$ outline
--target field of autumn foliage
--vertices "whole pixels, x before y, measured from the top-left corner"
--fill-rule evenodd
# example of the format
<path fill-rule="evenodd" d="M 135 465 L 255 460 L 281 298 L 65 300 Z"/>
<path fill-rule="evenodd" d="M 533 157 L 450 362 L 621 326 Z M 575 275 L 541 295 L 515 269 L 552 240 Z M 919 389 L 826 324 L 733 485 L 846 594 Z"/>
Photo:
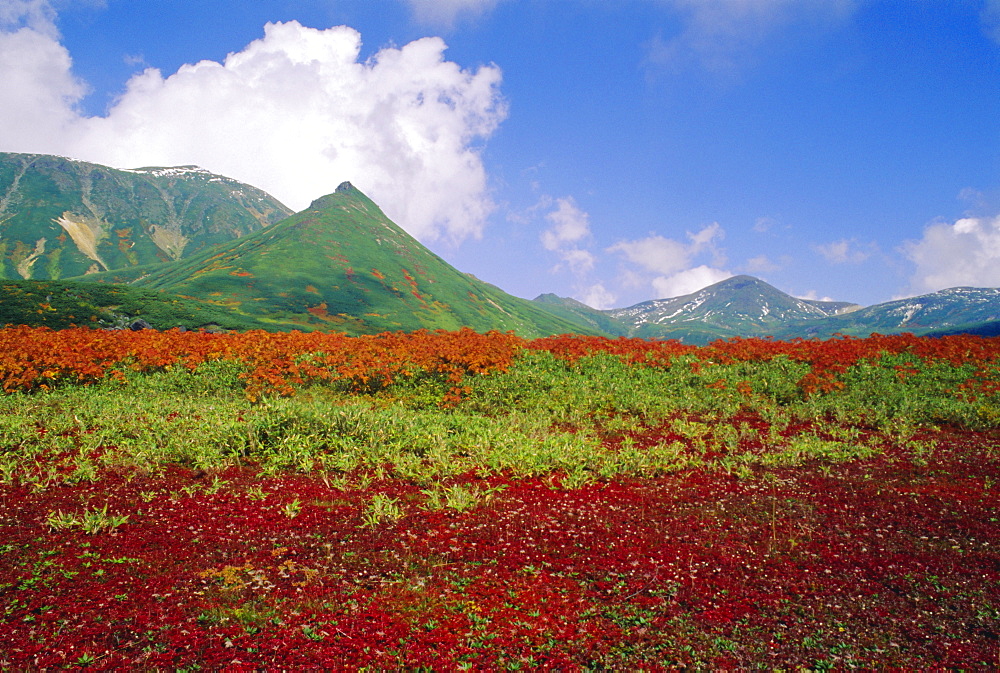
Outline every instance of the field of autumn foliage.
<path fill-rule="evenodd" d="M 1000 660 L 1000 338 L 880 336 L 813 341 L 729 340 L 698 348 L 674 342 L 564 336 L 528 341 L 510 334 L 458 331 L 376 335 L 61 330 L 0 328 L 0 668 L 258 669 L 269 668 L 656 670 L 675 668 L 998 668 Z"/>

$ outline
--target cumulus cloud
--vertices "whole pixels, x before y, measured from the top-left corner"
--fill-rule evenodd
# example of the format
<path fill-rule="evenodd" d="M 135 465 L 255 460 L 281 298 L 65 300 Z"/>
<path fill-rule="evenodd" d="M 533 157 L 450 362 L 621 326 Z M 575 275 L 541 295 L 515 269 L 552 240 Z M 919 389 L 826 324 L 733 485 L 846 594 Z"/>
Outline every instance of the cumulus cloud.
<path fill-rule="evenodd" d="M 556 199 L 556 209 L 546 215 L 546 219 L 553 223 L 553 227 L 542 233 L 542 241 L 545 248 L 550 251 L 558 249 L 568 243 L 575 243 L 590 235 L 589 215 L 578 207 L 572 197 Z"/>
<path fill-rule="evenodd" d="M 592 270 L 596 262 L 596 258 L 594 254 L 589 251 L 577 248 L 572 248 L 560 251 L 560 257 L 568 268 L 574 273 L 580 275 Z"/>
<path fill-rule="evenodd" d="M 657 277 L 651 282 L 659 298 L 667 298 L 681 296 L 695 292 L 708 286 L 733 276 L 730 272 L 704 265 L 699 266 L 682 271 L 667 277 Z"/>
<path fill-rule="evenodd" d="M 778 29 L 797 21 L 836 21 L 849 14 L 855 3 L 851 0 L 814 0 L 808 3 L 797 0 L 663 0 L 664 4 L 672 8 L 680 15 L 683 27 L 678 34 L 666 39 L 660 34 L 647 44 L 647 60 L 650 65 L 675 67 L 693 63 L 717 73 L 734 72 L 752 48 L 767 41 Z"/>
<path fill-rule="evenodd" d="M 548 213 L 544 218 L 554 225 L 541 234 L 542 245 L 547 251 L 555 252 L 569 269 L 578 275 L 591 271 L 597 259 L 591 252 L 578 246 L 581 241 L 590 237 L 591 233 L 588 213 L 580 209 L 572 197 L 555 199 L 556 208 Z M 558 271 L 562 266 L 557 266 Z"/>
<path fill-rule="evenodd" d="M 608 248 L 608 252 L 615 252 L 623 254 L 627 260 L 646 270 L 661 274 L 672 274 L 680 271 L 688 266 L 691 255 L 690 247 L 681 242 L 656 235 L 644 239 L 629 241 L 622 241 Z"/>
<path fill-rule="evenodd" d="M 648 282 L 658 298 L 666 298 L 688 293 L 729 277 L 731 273 L 715 267 L 724 263 L 724 258 L 715 243 L 725 235 L 719 223 L 713 223 L 694 233 L 687 233 L 688 243 L 655 234 L 643 239 L 619 242 L 608 248 L 608 252 L 621 254 L 629 263 L 638 266 L 638 271 L 626 270 L 623 274 L 634 281 Z M 714 266 L 703 265 L 693 266 L 696 256 L 710 254 Z"/>
<path fill-rule="evenodd" d="M 812 248 L 832 264 L 859 264 L 870 258 L 872 254 L 872 246 L 862 246 L 854 239 L 841 239 L 841 240 L 824 244 L 813 245 Z"/>
<path fill-rule="evenodd" d="M 911 278 L 911 292 L 918 294 L 959 286 L 1000 287 L 1000 215 L 991 217 L 958 219 L 954 224 L 944 223 L 935 223 L 926 227 L 920 240 L 905 242 L 901 252 L 916 266 Z"/>
<path fill-rule="evenodd" d="M 691 242 L 691 250 L 694 255 L 703 251 L 710 251 L 717 261 L 721 257 L 721 253 L 715 245 L 716 241 L 724 237 L 724 231 L 719 223 L 715 222 L 694 233 L 688 233 L 688 237 Z M 720 260 L 715 263 L 725 263 Z"/>
<path fill-rule="evenodd" d="M 0 143 L 5 151 L 66 154 L 66 140 L 79 121 L 75 108 L 87 91 L 86 85 L 71 74 L 71 58 L 66 49 L 50 36 L 32 28 L 24 27 L 12 32 L 0 32 L 0 79 L 3 83 L 4 95 L 0 97 Z"/>
<path fill-rule="evenodd" d="M 556 256 L 560 261 L 550 270 L 554 273 L 567 271 L 573 275 L 574 297 L 593 308 L 602 309 L 612 307 L 618 297 L 601 283 L 592 283 L 591 274 L 599 260 L 589 247 L 592 243 L 592 234 L 589 214 L 581 208 L 571 196 L 556 198 L 543 194 L 536 203 L 522 213 L 512 213 L 508 215 L 509 219 L 525 224 L 542 218 L 549 226 L 538 236 L 543 248 Z"/>
<path fill-rule="evenodd" d="M 0 0 L 0 28 L 11 30 L 26 27 L 49 37 L 55 37 L 59 34 L 55 25 L 56 13 L 47 0 Z"/>
<path fill-rule="evenodd" d="M 260 186 L 297 211 L 348 179 L 373 198 L 392 219 L 423 240 L 447 239 L 456 242 L 479 235 L 494 205 L 489 196 L 486 173 L 477 149 L 506 116 L 506 105 L 500 93 L 501 71 L 493 65 L 470 71 L 444 59 L 445 43 L 439 38 L 423 38 L 399 48 L 386 48 L 360 63 L 361 34 L 345 25 L 318 31 L 293 22 L 266 24 L 263 36 L 220 62 L 207 61 L 186 65 L 167 77 L 152 67 L 133 77 L 105 117 L 82 117 L 75 108 L 86 88 L 72 76 L 70 55 L 54 36 L 28 27 L 0 34 L 0 79 L 6 86 L 0 109 L 0 145 L 13 151 L 56 153 L 118 167 L 193 164 Z"/>
<path fill-rule="evenodd" d="M 617 297 L 614 293 L 610 291 L 601 283 L 597 283 L 585 289 L 580 295 L 579 300 L 591 307 L 600 310 L 614 308 Z"/>
<path fill-rule="evenodd" d="M 451 29 L 459 19 L 477 17 L 489 12 L 498 4 L 499 0 L 406 0 L 410 6 L 414 16 L 420 22 L 431 25 Z"/>
<path fill-rule="evenodd" d="M 628 241 L 621 241 L 610 247 L 607 251 L 620 253 L 633 263 L 646 270 L 661 274 L 672 274 L 687 268 L 695 255 L 708 251 L 718 258 L 720 254 L 714 242 L 724 237 L 724 231 L 718 223 L 713 223 L 696 232 L 686 234 L 690 242 L 686 243 L 658 235 L 652 235 L 643 239 Z"/>

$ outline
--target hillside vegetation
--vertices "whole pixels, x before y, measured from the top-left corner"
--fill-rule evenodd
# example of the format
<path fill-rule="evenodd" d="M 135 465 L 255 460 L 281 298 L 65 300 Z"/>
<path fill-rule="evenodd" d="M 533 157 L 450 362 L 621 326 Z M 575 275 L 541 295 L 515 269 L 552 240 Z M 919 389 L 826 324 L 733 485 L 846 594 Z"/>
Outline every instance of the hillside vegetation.
<path fill-rule="evenodd" d="M 125 328 L 140 320 L 156 329 L 201 329 L 205 328 L 243 331 L 253 329 L 266 329 L 270 326 L 250 316 L 239 315 L 225 309 L 182 297 L 124 285 L 111 285 L 66 281 L 9 281 L 0 281 L 0 326 L 23 326 L 63 329 L 72 327 Z"/>

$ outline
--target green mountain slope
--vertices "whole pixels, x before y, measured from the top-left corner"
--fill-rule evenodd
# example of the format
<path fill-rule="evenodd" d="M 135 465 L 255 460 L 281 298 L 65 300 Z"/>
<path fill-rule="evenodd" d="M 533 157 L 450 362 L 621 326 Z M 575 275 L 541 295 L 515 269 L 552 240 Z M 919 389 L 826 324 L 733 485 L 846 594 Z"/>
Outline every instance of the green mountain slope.
<path fill-rule="evenodd" d="M 554 294 L 548 293 L 537 297 L 532 301 L 541 306 L 546 310 L 578 325 L 582 328 L 594 330 L 610 336 L 628 336 L 630 327 L 613 317 L 606 311 L 595 309 L 575 299 L 560 297 Z"/>
<path fill-rule="evenodd" d="M 20 325 L 61 329 L 77 326 L 100 328 L 127 327 L 139 319 L 156 329 L 183 328 L 187 329 L 214 328 L 233 330 L 263 329 L 268 326 L 250 316 L 241 316 L 223 308 L 188 299 L 151 290 L 119 285 L 65 281 L 50 281 L 0 280 L 0 327 Z"/>
<path fill-rule="evenodd" d="M 139 287 L 171 292 L 263 321 L 275 329 L 335 329 L 355 333 L 373 333 L 382 331 L 470 327 L 477 330 L 510 330 L 527 337 L 568 332 L 596 332 L 455 270 L 390 221 L 370 199 L 346 182 L 335 193 L 314 201 L 309 208 L 254 234 L 168 265 L 88 276 L 87 280 L 130 282 Z"/>
<path fill-rule="evenodd" d="M 120 170 L 49 155 L 0 153 L 0 279 L 56 279 L 184 258 L 210 246 L 242 237 L 289 215 L 291 211 L 264 191 L 192 166 Z"/>

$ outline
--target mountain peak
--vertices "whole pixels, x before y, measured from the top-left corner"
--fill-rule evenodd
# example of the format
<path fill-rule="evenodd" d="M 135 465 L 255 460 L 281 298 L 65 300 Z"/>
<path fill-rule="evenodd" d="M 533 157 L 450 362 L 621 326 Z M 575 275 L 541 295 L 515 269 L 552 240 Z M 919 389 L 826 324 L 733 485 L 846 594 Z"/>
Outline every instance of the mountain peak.
<path fill-rule="evenodd" d="M 682 332 L 700 332 L 698 339 L 704 340 L 735 335 L 768 335 L 790 321 L 819 318 L 834 314 L 852 305 L 845 302 L 825 302 L 797 299 L 757 278 L 739 274 L 687 295 L 645 302 L 623 309 L 615 309 L 608 312 L 612 317 L 634 326 L 635 335 L 647 337 L 669 337 Z"/>
<path fill-rule="evenodd" d="M 338 185 L 334 192 L 327 194 L 316 199 L 309 205 L 309 210 L 324 210 L 328 208 L 337 206 L 342 207 L 347 203 L 351 203 L 355 207 L 377 211 L 381 216 L 381 211 L 371 199 L 349 181 L 344 181 Z"/>
<path fill-rule="evenodd" d="M 765 282 L 755 277 L 747 275 L 735 275 L 718 282 L 715 286 L 730 286 L 741 287 L 752 284 L 759 285 L 765 285 Z"/>
<path fill-rule="evenodd" d="M 403 330 L 438 329 L 512 330 L 529 337 L 577 331 L 581 326 L 457 271 L 390 220 L 369 198 L 347 181 L 332 193 L 313 201 L 309 208 L 257 232 L 168 266 L 159 267 L 134 283 L 139 287 L 184 294 L 279 328 L 338 330 L 356 334 Z"/>

